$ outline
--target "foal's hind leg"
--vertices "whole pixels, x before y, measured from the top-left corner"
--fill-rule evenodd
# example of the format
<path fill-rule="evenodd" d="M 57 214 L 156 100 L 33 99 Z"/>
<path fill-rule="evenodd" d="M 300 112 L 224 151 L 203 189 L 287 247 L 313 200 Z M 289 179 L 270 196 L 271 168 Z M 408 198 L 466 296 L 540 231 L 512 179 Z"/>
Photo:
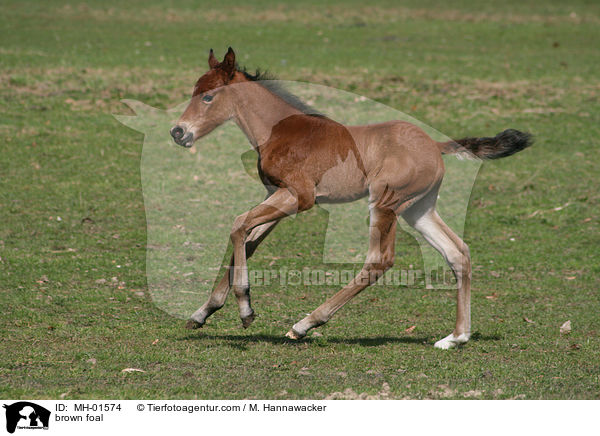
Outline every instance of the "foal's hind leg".
<path fill-rule="evenodd" d="M 369 248 L 366 261 L 361 271 L 350 283 L 320 306 L 308 316 L 293 326 L 286 336 L 292 339 L 298 339 L 306 335 L 309 330 L 325 323 L 347 302 L 378 279 L 393 265 L 395 234 L 397 219 L 395 212 L 390 209 L 381 209 L 373 206 L 371 213 Z"/>
<path fill-rule="evenodd" d="M 230 283 L 230 272 L 234 260 L 232 255 L 229 267 L 211 294 L 207 302 L 193 314 L 186 324 L 186 328 L 192 329 L 201 328 L 204 324 L 207 318 L 223 306 L 231 288 Z M 246 258 L 250 258 L 258 246 L 267 236 L 279 221 L 279 219 L 254 228 L 247 239 L 246 248 Z M 248 327 L 253 318 L 248 320 L 244 327 Z"/>
<path fill-rule="evenodd" d="M 470 292 L 471 270 L 470 255 L 468 247 L 440 218 L 435 209 L 435 199 L 437 195 L 437 189 L 433 193 L 402 214 L 408 223 L 421 233 L 430 244 L 441 253 L 452 269 L 456 278 L 458 291 L 457 296 L 457 315 L 455 329 L 451 334 L 435 343 L 435 348 L 448 349 L 467 342 L 470 336 L 471 323 L 470 316 Z"/>

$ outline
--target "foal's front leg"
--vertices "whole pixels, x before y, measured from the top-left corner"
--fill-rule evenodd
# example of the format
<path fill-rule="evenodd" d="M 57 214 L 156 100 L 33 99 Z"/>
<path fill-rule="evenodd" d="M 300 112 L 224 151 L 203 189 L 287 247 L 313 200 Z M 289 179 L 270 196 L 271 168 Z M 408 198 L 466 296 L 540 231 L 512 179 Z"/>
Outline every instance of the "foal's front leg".
<path fill-rule="evenodd" d="M 226 271 L 206 302 L 191 316 L 186 325 L 186 328 L 191 329 L 201 328 L 205 323 L 207 318 L 223 306 L 231 288 L 231 275 L 230 271 L 234 264 L 234 258 L 232 257 Z M 258 246 L 267 236 L 279 221 L 276 220 L 271 222 L 255 227 L 250 234 L 246 243 L 246 257 L 250 258 Z"/>
<path fill-rule="evenodd" d="M 241 319 L 244 327 L 248 327 L 254 318 L 254 312 L 250 304 L 250 294 L 247 263 L 247 253 L 246 246 L 251 231 L 258 226 L 280 219 L 298 212 L 298 199 L 288 189 L 280 188 L 263 202 L 248 212 L 239 216 L 235 221 L 230 235 L 233 246 L 233 265 L 230 271 L 231 285 L 238 302 Z"/>

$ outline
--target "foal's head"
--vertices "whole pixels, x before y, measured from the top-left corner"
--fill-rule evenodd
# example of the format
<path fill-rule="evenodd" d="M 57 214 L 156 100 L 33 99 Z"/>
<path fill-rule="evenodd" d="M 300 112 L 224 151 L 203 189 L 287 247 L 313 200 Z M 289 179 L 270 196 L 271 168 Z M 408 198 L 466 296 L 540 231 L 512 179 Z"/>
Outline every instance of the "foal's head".
<path fill-rule="evenodd" d="M 191 101 L 177 123 L 169 132 L 177 144 L 187 147 L 191 147 L 194 141 L 207 134 L 233 116 L 233 100 L 231 96 L 232 90 L 227 85 L 243 80 L 243 74 L 236 71 L 235 54 L 230 46 L 222 62 L 217 61 L 211 48 L 208 60 L 210 70 L 200 77 L 195 85 Z"/>

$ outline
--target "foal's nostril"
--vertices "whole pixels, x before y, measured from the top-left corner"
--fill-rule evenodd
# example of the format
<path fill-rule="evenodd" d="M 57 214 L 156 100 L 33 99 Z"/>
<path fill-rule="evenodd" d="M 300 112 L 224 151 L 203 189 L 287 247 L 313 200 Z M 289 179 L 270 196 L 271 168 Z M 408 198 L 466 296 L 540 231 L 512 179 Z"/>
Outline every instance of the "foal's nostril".
<path fill-rule="evenodd" d="M 184 134 L 184 130 L 183 128 L 179 126 L 176 126 L 171 129 L 171 135 L 174 139 L 178 139 L 182 137 Z"/>

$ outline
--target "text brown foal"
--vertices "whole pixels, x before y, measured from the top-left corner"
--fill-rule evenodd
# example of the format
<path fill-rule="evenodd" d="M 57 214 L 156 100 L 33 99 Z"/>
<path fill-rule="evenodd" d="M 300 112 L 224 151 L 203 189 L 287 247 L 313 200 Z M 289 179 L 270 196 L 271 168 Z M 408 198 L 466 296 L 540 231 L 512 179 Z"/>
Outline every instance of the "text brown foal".
<path fill-rule="evenodd" d="M 294 325 L 286 336 L 293 339 L 302 338 L 311 329 L 327 322 L 343 305 L 384 274 L 393 265 L 395 234 L 398 217 L 402 217 L 412 226 L 445 258 L 455 275 L 458 289 L 456 325 L 453 332 L 435 343 L 436 347 L 446 349 L 468 341 L 470 334 L 470 291 L 471 267 L 468 247 L 442 220 L 436 211 L 436 201 L 444 173 L 442 154 L 462 153 L 481 159 L 493 159 L 511 155 L 531 145 L 530 135 L 511 129 L 489 138 L 469 138 L 446 142 L 435 142 L 420 128 L 408 122 L 396 121 L 360 126 L 345 126 L 323 115 L 310 113 L 310 109 L 295 98 L 247 73 L 237 70 L 234 51 L 230 47 L 222 62 L 217 61 L 211 49 L 208 61 L 210 69 L 196 83 L 190 103 L 170 133 L 177 144 L 188 147 L 195 141 L 231 118 L 236 122 L 258 154 L 258 171 L 268 193 L 264 201 L 235 220 L 230 234 L 233 247 L 230 269 L 215 287 L 207 302 L 193 314 L 187 324 L 188 328 L 201 328 L 208 317 L 223 306 L 230 289 L 236 294 L 243 326 L 248 327 L 255 317 L 250 301 L 247 261 L 262 241 L 282 218 L 310 209 L 317 202 L 349 202 L 368 195 L 370 216 L 370 230 L 368 254 L 363 268 L 353 280 L 309 315 Z"/>

